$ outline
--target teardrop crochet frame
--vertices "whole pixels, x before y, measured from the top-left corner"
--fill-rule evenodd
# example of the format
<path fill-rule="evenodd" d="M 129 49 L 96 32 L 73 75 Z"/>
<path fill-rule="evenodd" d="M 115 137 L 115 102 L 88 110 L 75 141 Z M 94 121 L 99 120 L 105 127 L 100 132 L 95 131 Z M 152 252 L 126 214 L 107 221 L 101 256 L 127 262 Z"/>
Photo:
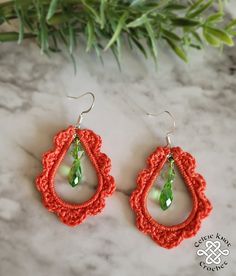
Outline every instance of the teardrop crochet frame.
<path fill-rule="evenodd" d="M 170 147 L 159 147 L 147 158 L 147 168 L 141 171 L 137 180 L 137 187 L 133 192 L 130 199 L 130 203 L 132 208 L 136 214 L 136 225 L 140 231 L 151 236 L 154 241 L 161 246 L 169 249 L 179 245 L 182 240 L 194 236 L 200 228 L 202 219 L 208 216 L 213 207 L 210 202 L 206 197 L 204 193 L 206 185 L 204 178 L 199 174 L 195 172 L 196 162 L 194 158 L 188 152 L 184 152 L 180 147 L 168 148 Z M 149 191 L 164 165 L 167 160 L 167 158 L 171 153 L 188 189 L 192 197 L 193 207 L 189 216 L 185 221 L 177 225 L 169 226 L 162 225 L 152 218 L 147 209 L 147 198 Z"/>
<path fill-rule="evenodd" d="M 105 154 L 100 152 L 102 141 L 100 136 L 95 134 L 92 130 L 86 129 L 77 129 L 70 125 L 67 129 L 60 132 L 54 137 L 54 149 L 44 153 L 42 160 L 43 167 L 43 171 L 36 179 L 36 184 L 37 188 L 41 193 L 44 206 L 51 212 L 55 213 L 63 223 L 69 226 L 73 226 L 78 225 L 84 221 L 87 216 L 91 216 L 100 213 L 105 206 L 105 198 L 112 195 L 115 190 L 115 182 L 113 177 L 109 174 L 111 167 L 111 161 Z M 55 174 L 61 162 L 69 148 L 76 135 L 78 136 L 86 153 L 95 169 L 98 179 L 98 184 L 96 193 L 88 200 L 81 204 L 75 204 L 66 202 L 59 197 L 55 191 L 54 182 Z"/>

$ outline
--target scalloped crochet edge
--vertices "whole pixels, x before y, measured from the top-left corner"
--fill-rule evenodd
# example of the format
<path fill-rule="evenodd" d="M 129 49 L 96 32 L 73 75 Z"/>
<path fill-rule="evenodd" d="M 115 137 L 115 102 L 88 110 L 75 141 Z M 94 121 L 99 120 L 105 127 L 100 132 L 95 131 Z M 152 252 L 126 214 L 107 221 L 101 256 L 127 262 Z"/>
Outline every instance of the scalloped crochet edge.
<path fill-rule="evenodd" d="M 202 219 L 208 216 L 213 207 L 210 202 L 206 197 L 204 193 L 206 185 L 204 178 L 199 174 L 195 172 L 196 165 L 196 161 L 188 152 L 184 152 L 181 148 L 177 147 L 172 148 L 164 147 L 159 147 L 147 158 L 147 167 L 139 173 L 137 180 L 137 187 L 133 192 L 130 198 L 130 203 L 132 208 L 136 214 L 136 225 L 139 230 L 145 234 L 149 235 L 158 245 L 169 249 L 178 245 L 186 238 L 194 236 L 200 228 Z M 172 154 L 176 164 L 192 197 L 193 205 L 192 211 L 186 220 L 179 224 L 172 226 L 166 226 L 159 223 L 151 217 L 146 206 L 147 195 L 153 183 L 158 176 L 167 159 L 167 155 Z"/>
<path fill-rule="evenodd" d="M 43 166 L 43 171 L 36 179 L 36 185 L 41 194 L 44 206 L 51 212 L 55 213 L 64 224 L 71 226 L 78 225 L 84 221 L 87 216 L 91 216 L 100 213 L 105 206 L 105 198 L 112 195 L 115 190 L 115 183 L 114 178 L 110 175 L 111 161 L 106 155 L 100 151 L 102 141 L 100 136 L 95 134 L 92 130 L 86 129 L 77 129 L 70 125 L 66 130 L 60 131 L 54 138 L 54 149 L 43 154 L 42 162 Z M 97 192 L 88 200 L 81 204 L 74 204 L 66 202 L 59 197 L 55 191 L 54 182 L 55 173 L 69 148 L 76 134 L 78 136 L 83 146 L 85 151 L 97 173 L 98 181 Z"/>

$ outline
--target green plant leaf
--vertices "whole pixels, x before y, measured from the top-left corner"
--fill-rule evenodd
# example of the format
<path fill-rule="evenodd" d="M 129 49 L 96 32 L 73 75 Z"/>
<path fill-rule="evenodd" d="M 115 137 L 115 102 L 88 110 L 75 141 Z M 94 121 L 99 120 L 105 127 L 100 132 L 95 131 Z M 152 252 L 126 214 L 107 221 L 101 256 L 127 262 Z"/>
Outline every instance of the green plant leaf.
<path fill-rule="evenodd" d="M 206 31 L 206 29 L 203 30 L 203 35 L 208 44 L 214 47 L 219 47 L 221 45 L 221 41 L 217 38 Z"/>
<path fill-rule="evenodd" d="M 87 43 L 86 52 L 90 51 L 94 43 L 95 39 L 94 30 L 94 26 L 91 21 L 92 20 L 89 20 L 86 27 L 87 35 Z"/>
<path fill-rule="evenodd" d="M 68 22 L 69 20 L 70 22 L 71 16 L 72 15 L 65 13 L 63 14 L 54 14 L 48 21 L 47 19 L 47 24 L 51 26 L 55 26 L 64 24 Z"/>
<path fill-rule="evenodd" d="M 41 50 L 42 53 L 46 53 L 48 49 L 48 31 L 45 18 L 46 19 L 44 7 L 45 6 L 41 5 L 39 7 L 39 21 L 40 25 L 39 34 L 39 38 Z"/>
<path fill-rule="evenodd" d="M 131 36 L 131 39 L 136 46 L 141 52 L 144 56 L 146 59 L 148 56 L 145 49 L 145 47 L 133 36 Z"/>
<path fill-rule="evenodd" d="M 221 22 L 223 19 L 224 13 L 222 13 L 218 12 L 218 13 L 213 14 L 207 17 L 209 18 L 206 19 L 206 23 L 212 23 Z"/>
<path fill-rule="evenodd" d="M 165 9 L 169 11 L 172 10 L 176 11 L 177 10 L 182 10 L 187 8 L 187 6 L 186 5 L 178 4 L 170 4 L 166 6 Z"/>
<path fill-rule="evenodd" d="M 151 24 L 150 24 L 148 20 L 145 24 L 146 29 L 149 36 L 150 42 L 151 42 L 152 50 L 153 55 L 156 61 L 158 54 L 157 50 L 156 41 L 155 34 Z"/>
<path fill-rule="evenodd" d="M 202 45 L 196 44 L 191 43 L 190 45 L 189 43 L 189 46 L 198 50 L 200 50 L 204 47 L 200 46 Z"/>
<path fill-rule="evenodd" d="M 165 36 L 166 41 L 167 41 L 171 48 L 175 53 L 178 57 L 179 57 L 184 61 L 185 61 L 187 64 L 188 60 L 187 56 L 185 52 L 181 47 L 176 44 L 178 43 L 176 43 L 170 39 L 166 37 Z"/>
<path fill-rule="evenodd" d="M 214 0 L 211 0 L 209 1 L 205 4 L 200 6 L 199 8 L 192 12 L 188 13 L 188 18 L 193 18 L 201 14 L 205 11 L 212 5 Z"/>
<path fill-rule="evenodd" d="M 19 37 L 19 33 L 15 32 L 3 32 L 1 33 L 0 31 L 0 42 L 7 42 L 14 41 L 18 41 Z M 25 33 L 24 37 L 27 38 L 32 38 L 36 36 L 32 34 L 31 34 Z"/>
<path fill-rule="evenodd" d="M 17 0 L 15 6 L 17 17 L 18 15 L 19 21 L 19 31 L 18 44 L 21 44 L 23 40 L 24 36 L 24 25 L 23 18 L 20 6 L 19 5 Z"/>
<path fill-rule="evenodd" d="M 100 18 L 101 22 L 100 26 L 101 24 L 101 29 L 103 29 L 105 25 L 106 20 L 105 17 L 105 10 L 107 2 L 107 0 L 101 0 L 100 7 Z"/>
<path fill-rule="evenodd" d="M 130 7 L 140 6 L 144 4 L 146 0 L 133 0 L 130 5 Z"/>
<path fill-rule="evenodd" d="M 176 34 L 175 33 L 165 29 L 162 29 L 162 32 L 164 36 L 172 40 L 179 41 L 181 41 L 181 38 Z"/>
<path fill-rule="evenodd" d="M 225 30 L 230 30 L 234 28 L 236 28 L 236 19 L 233 20 L 226 25 Z"/>
<path fill-rule="evenodd" d="M 55 14 L 60 0 L 51 0 L 50 3 L 48 11 L 46 18 L 48 20 L 50 20 L 54 14 Z"/>
<path fill-rule="evenodd" d="M 199 34 L 195 31 L 190 33 L 193 35 L 193 36 L 195 40 L 198 44 L 198 45 L 201 49 L 203 45 L 203 42 Z"/>
<path fill-rule="evenodd" d="M 200 6 L 205 0 L 199 0 L 197 1 L 191 5 L 188 11 L 188 13 L 189 13 Z"/>
<path fill-rule="evenodd" d="M 19 38 L 19 33 L 15 32 L 4 32 L 0 33 L 0 42 L 4 42 L 17 41 Z"/>
<path fill-rule="evenodd" d="M 74 30 L 72 26 L 70 25 L 72 24 L 68 24 L 69 38 L 69 53 L 72 55 L 74 51 L 74 48 L 76 43 L 76 39 Z"/>
<path fill-rule="evenodd" d="M 200 24 L 200 21 L 186 18 L 182 18 L 181 17 L 177 18 L 172 18 L 171 20 L 174 26 L 183 27 L 194 27 Z"/>
<path fill-rule="evenodd" d="M 95 19 L 95 21 L 101 25 L 101 20 L 98 13 L 97 12 L 92 6 L 91 4 L 90 6 L 86 0 L 80 0 L 86 9 L 92 14 Z"/>
<path fill-rule="evenodd" d="M 224 8 L 224 4 L 223 4 L 222 0 L 218 0 L 218 8 L 219 12 L 223 12 Z"/>
<path fill-rule="evenodd" d="M 226 31 L 218 29 L 211 27 L 205 27 L 205 31 L 209 34 L 220 40 L 220 41 L 229 46 L 233 46 L 234 44 L 234 42 L 232 38 Z"/>
<path fill-rule="evenodd" d="M 147 20 L 147 16 L 148 15 L 144 14 L 142 16 L 131 22 L 126 25 L 128 28 L 134 28 L 142 25 L 147 22 L 148 18 Z"/>
<path fill-rule="evenodd" d="M 115 44 L 111 45 L 111 50 L 114 56 L 118 66 L 118 67 L 121 72 L 121 66 L 119 58 L 117 51 L 117 48 L 113 45 Z"/>
<path fill-rule="evenodd" d="M 112 37 L 106 46 L 104 50 L 105 51 L 109 48 L 110 48 L 113 43 L 117 40 L 118 36 L 119 36 L 122 29 L 125 24 L 126 19 L 127 19 L 128 14 L 127 10 L 121 17 L 118 23 L 115 31 Z"/>

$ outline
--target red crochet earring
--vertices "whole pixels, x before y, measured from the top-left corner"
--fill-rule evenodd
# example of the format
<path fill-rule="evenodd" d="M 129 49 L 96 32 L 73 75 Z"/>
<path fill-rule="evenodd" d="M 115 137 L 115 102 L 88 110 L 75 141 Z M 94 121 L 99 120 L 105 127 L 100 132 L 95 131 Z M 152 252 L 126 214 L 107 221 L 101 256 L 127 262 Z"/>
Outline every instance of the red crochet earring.
<path fill-rule="evenodd" d="M 212 208 L 211 204 L 204 194 L 206 183 L 203 177 L 199 174 L 195 172 L 196 162 L 193 156 L 183 150 L 179 147 L 171 147 L 170 134 L 175 130 L 175 121 L 170 112 L 164 110 L 173 120 L 173 130 L 169 131 L 166 136 L 167 144 L 165 147 L 159 147 L 147 158 L 147 167 L 139 173 L 137 180 L 137 187 L 133 192 L 130 199 L 130 203 L 132 208 L 136 214 L 136 224 L 138 229 L 144 233 L 149 235 L 156 243 L 163 247 L 170 249 L 178 245 L 183 239 L 191 237 L 196 234 L 200 227 L 202 219 L 208 216 Z M 166 162 L 169 167 L 165 183 L 163 186 L 158 199 L 161 209 L 165 210 L 169 208 L 173 200 L 173 195 L 172 186 L 174 182 L 175 174 L 174 163 L 176 165 L 191 195 L 193 206 L 190 214 L 185 221 L 179 224 L 171 226 L 166 226 L 153 219 L 147 208 L 147 197 L 154 182 L 159 175 Z M 156 116 L 156 114 L 147 114 Z"/>
<path fill-rule="evenodd" d="M 43 169 L 42 173 L 36 178 L 36 185 L 42 196 L 42 200 L 44 205 L 50 212 L 54 212 L 62 222 L 70 226 L 78 225 L 84 221 L 87 216 L 96 215 L 105 207 L 105 198 L 113 193 L 115 189 L 115 185 L 114 178 L 109 174 L 111 167 L 111 160 L 103 153 L 100 150 L 102 142 L 101 137 L 96 134 L 91 130 L 87 129 L 81 129 L 81 124 L 84 114 L 89 112 L 94 107 L 95 97 L 93 93 L 88 92 L 78 97 L 69 97 L 76 99 L 80 98 L 86 95 L 92 96 L 93 100 L 91 107 L 80 114 L 77 124 L 74 126 L 70 126 L 65 130 L 59 132 L 54 138 L 54 148 L 44 154 L 42 159 Z M 74 160 L 69 172 L 68 179 L 69 184 L 73 187 L 77 186 L 80 182 L 82 178 L 81 156 L 85 151 L 87 155 L 96 171 L 98 182 L 98 186 L 95 195 L 85 202 L 81 204 L 76 204 L 65 202 L 56 192 L 54 182 L 55 174 L 61 162 L 71 145 L 73 145 L 72 155 Z"/>

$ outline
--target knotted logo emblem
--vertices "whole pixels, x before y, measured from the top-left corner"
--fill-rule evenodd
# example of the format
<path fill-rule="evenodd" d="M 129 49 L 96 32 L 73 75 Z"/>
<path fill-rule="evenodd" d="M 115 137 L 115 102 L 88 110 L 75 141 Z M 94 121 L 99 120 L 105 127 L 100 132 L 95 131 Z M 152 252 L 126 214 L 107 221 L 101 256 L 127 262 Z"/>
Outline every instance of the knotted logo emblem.
<path fill-rule="evenodd" d="M 219 265 L 221 262 L 221 255 L 227 256 L 228 254 L 229 256 L 229 250 L 227 249 L 221 250 L 221 245 L 220 241 L 207 241 L 205 245 L 206 245 L 206 250 L 202 249 L 200 249 L 197 251 L 197 255 L 200 256 L 206 255 L 205 263 L 209 265 L 212 264 Z"/>
<path fill-rule="evenodd" d="M 223 236 L 221 234 L 217 233 L 218 234 L 212 234 L 201 237 L 199 240 L 194 243 L 195 247 L 198 248 L 197 252 L 196 252 L 199 257 L 201 257 L 199 264 L 202 269 L 209 271 L 217 271 L 222 270 L 226 265 L 227 267 L 228 263 L 227 257 L 230 253 L 229 249 L 227 248 L 231 246 L 231 244 L 228 239 L 227 239 Z"/>

